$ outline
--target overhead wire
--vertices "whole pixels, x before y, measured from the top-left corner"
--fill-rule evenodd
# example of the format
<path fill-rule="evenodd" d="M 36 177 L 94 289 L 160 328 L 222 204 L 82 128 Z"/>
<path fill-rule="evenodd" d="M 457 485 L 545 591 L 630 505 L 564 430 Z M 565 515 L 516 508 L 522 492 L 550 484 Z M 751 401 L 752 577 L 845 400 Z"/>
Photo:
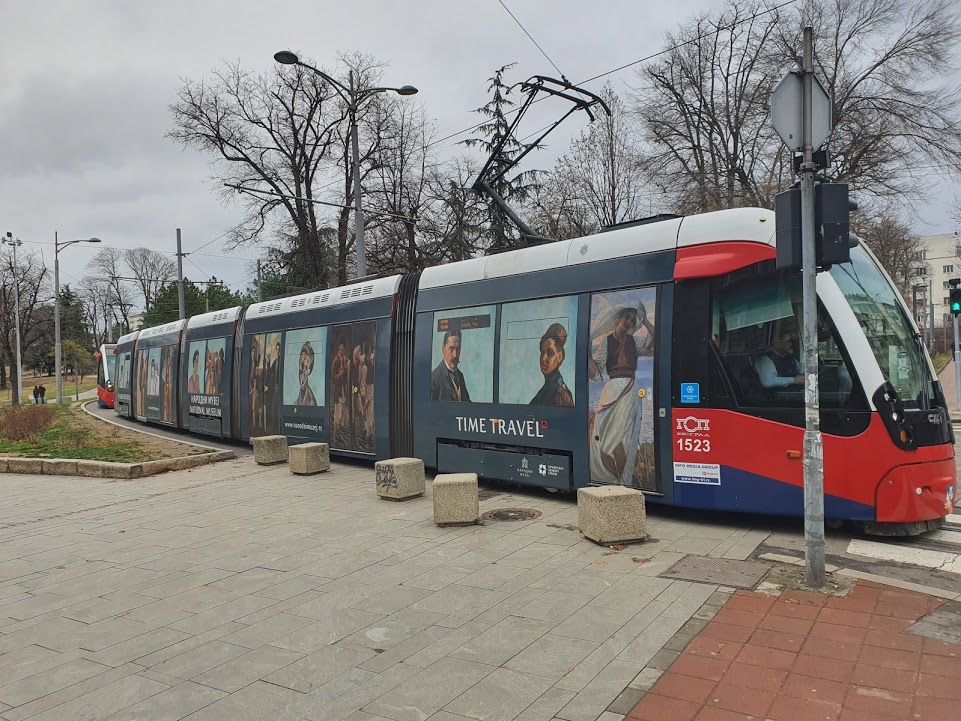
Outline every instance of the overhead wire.
<path fill-rule="evenodd" d="M 563 73 L 557 65 L 520 21 L 502 0 L 498 0 L 499 3 L 515 22 L 518 26 L 527 36 L 535 46 L 554 68 L 565 82 L 568 82 Z"/>

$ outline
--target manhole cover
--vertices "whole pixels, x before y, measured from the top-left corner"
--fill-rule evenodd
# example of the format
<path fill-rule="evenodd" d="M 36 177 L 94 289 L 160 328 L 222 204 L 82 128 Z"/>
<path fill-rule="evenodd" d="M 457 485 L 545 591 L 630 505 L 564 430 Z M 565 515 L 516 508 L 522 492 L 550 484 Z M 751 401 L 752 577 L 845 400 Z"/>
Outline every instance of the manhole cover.
<path fill-rule="evenodd" d="M 503 495 L 503 493 L 495 490 L 485 489 L 478 489 L 478 497 L 480 501 L 487 500 L 496 496 Z"/>
<path fill-rule="evenodd" d="M 771 569 L 770 565 L 757 562 L 711 558 L 689 555 L 682 558 L 666 570 L 659 574 L 659 577 L 729 586 L 738 588 L 753 589 Z"/>
<path fill-rule="evenodd" d="M 540 516 L 542 512 L 530 509 L 510 508 L 506 509 L 498 509 L 486 512 L 482 514 L 481 518 L 485 520 L 494 521 L 517 521 L 530 520 Z"/>

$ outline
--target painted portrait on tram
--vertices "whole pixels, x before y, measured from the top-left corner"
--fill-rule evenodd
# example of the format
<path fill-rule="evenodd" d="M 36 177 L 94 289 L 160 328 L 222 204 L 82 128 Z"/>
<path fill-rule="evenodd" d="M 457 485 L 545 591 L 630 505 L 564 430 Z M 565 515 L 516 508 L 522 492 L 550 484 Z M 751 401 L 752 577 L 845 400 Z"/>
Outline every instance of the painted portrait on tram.
<path fill-rule="evenodd" d="M 591 308 L 591 345 L 588 369 L 590 408 L 589 414 L 590 476 L 592 482 L 618 484 L 649 490 L 656 490 L 656 476 L 654 464 L 654 409 L 653 386 L 656 291 L 653 287 L 593 294 Z"/>
<path fill-rule="evenodd" d="M 575 382 L 573 371 L 577 328 L 576 324 L 577 296 L 543 299 L 506 304 L 502 307 L 500 325 L 500 377 L 498 402 L 503 403 L 542 406 L 573 407 Z"/>
<path fill-rule="evenodd" d="M 494 321 L 496 310 L 494 306 L 477 307 L 434 312 L 434 338 L 430 384 L 430 397 L 432 401 L 451 402 L 493 402 Z"/>

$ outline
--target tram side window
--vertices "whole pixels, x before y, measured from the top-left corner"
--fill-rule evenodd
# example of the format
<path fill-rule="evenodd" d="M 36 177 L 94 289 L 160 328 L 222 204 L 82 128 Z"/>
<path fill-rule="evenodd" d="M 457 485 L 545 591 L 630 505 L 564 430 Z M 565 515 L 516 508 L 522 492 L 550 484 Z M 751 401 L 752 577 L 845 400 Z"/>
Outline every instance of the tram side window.
<path fill-rule="evenodd" d="M 565 407 L 574 407 L 576 377 L 573 370 L 578 332 L 576 326 L 578 300 L 576 296 L 531 300 L 502 305 L 500 321 L 500 367 L 498 398 L 499 403 Z"/>
<path fill-rule="evenodd" d="M 751 277 L 714 291 L 712 299 L 712 339 L 732 385 L 738 405 L 746 407 L 804 408 L 804 391 L 800 283 L 798 278 L 785 274 Z M 839 342 L 837 332 L 830 319 L 819 305 L 818 321 L 819 381 L 821 406 L 825 408 L 851 408 L 860 405 L 861 390 L 855 388 L 854 378 Z"/>

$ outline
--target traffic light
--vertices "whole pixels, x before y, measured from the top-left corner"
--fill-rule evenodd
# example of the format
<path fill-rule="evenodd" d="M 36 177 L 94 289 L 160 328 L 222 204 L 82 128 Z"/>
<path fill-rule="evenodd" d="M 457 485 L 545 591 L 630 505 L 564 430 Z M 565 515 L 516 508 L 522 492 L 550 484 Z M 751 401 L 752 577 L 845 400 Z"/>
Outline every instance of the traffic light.
<path fill-rule="evenodd" d="M 850 262 L 850 249 L 852 245 L 852 236 L 850 232 L 850 212 L 858 207 L 850 201 L 847 184 L 822 182 L 815 185 L 815 230 L 816 264 L 819 269 L 825 269 L 834 264 Z M 801 188 L 793 187 L 775 196 L 776 254 L 776 269 L 781 270 L 797 270 L 801 268 Z"/>
<path fill-rule="evenodd" d="M 961 314 L 961 288 L 953 288 L 950 293 L 950 308 L 952 313 L 956 316 Z"/>

